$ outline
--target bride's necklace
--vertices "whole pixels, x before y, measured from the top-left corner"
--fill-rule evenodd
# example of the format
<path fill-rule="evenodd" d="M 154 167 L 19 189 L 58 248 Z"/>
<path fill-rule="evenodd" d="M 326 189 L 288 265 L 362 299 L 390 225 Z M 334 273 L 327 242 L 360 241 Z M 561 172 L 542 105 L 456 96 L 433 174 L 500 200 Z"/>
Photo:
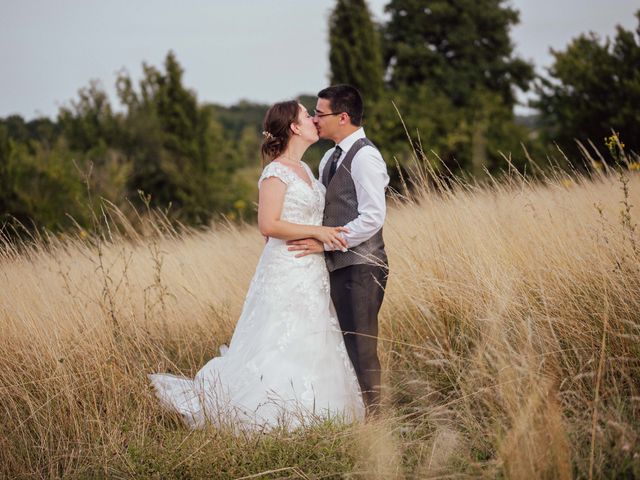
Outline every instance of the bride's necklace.
<path fill-rule="evenodd" d="M 302 163 L 302 161 L 301 160 L 295 161 L 290 158 L 291 157 L 285 156 L 283 155 L 279 161 L 284 164 L 296 167 L 301 167 Z M 283 161 L 283 159 L 289 160 L 287 162 Z"/>

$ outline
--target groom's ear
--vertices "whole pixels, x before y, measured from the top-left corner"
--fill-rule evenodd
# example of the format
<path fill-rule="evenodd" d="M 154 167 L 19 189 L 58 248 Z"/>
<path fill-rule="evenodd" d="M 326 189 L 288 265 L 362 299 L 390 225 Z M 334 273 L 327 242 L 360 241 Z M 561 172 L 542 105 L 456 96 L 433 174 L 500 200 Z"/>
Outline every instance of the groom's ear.
<path fill-rule="evenodd" d="M 351 123 L 351 120 L 349 114 L 345 112 L 342 112 L 339 116 L 339 121 L 340 125 L 346 125 Z"/>

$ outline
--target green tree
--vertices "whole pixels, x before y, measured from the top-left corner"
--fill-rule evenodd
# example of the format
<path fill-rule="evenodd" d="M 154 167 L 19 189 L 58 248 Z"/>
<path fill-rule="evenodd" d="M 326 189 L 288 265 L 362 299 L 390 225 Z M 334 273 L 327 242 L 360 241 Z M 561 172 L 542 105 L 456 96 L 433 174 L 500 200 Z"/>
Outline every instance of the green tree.
<path fill-rule="evenodd" d="M 13 115 L 0 120 L 0 225 L 17 219 L 24 227 L 46 228 L 50 230 L 61 230 L 71 227 L 74 221 L 83 226 L 88 224 L 90 217 L 86 204 L 85 187 L 72 160 L 77 159 L 82 163 L 82 159 L 68 149 L 67 141 L 61 134 L 61 127 L 50 119 L 40 118 L 26 122 L 19 116 Z"/>
<path fill-rule="evenodd" d="M 72 217 L 79 225 L 87 225 L 89 221 L 89 212 L 86 206 L 85 189 L 72 162 L 70 152 L 63 145 L 49 148 L 38 142 L 19 143 L 6 135 L 7 130 L 4 125 L 0 125 L 0 225 L 14 218 L 28 228 L 34 226 L 38 228 L 42 227 L 52 230 L 62 230 L 73 226 Z"/>
<path fill-rule="evenodd" d="M 101 198 L 107 199 L 123 209 L 128 209 L 126 187 L 128 177 L 131 171 L 131 163 L 120 148 L 124 136 L 122 124 L 122 114 L 115 113 L 105 91 L 98 81 L 90 81 L 88 86 L 78 89 L 78 97 L 59 109 L 57 126 L 52 131 L 60 130 L 62 136 L 54 142 L 47 140 L 51 137 L 50 126 L 43 122 L 30 128 L 39 136 L 40 164 L 48 163 L 42 155 L 47 154 L 53 158 L 59 158 L 61 162 L 66 162 L 67 181 L 72 181 L 80 185 L 83 193 L 82 197 L 72 200 L 83 207 L 82 215 L 73 214 L 75 221 L 86 227 L 91 227 L 91 218 L 101 218 Z M 59 205 L 58 208 L 64 216 L 64 207 Z M 89 223 L 82 223 L 81 218 L 86 218 Z M 51 151 L 47 152 L 48 144 Z M 36 194 L 32 198 L 39 198 Z"/>
<path fill-rule="evenodd" d="M 384 87 L 382 58 L 379 33 L 371 18 L 369 10 L 364 0 L 338 0 L 329 20 L 330 63 L 332 84 L 347 83 L 352 85 L 359 89 L 365 100 L 367 106 L 371 105 L 380 98 Z"/>
<path fill-rule="evenodd" d="M 598 146 L 602 145 L 603 138 L 610 135 L 612 130 L 617 132 L 629 151 L 640 153 L 640 57 L 640 9 L 636 14 L 638 24 L 635 33 L 619 26 L 612 42 L 608 37 L 603 41 L 595 34 L 581 35 L 572 41 L 564 51 L 552 51 L 554 63 L 548 70 L 548 78 L 541 77 L 534 88 L 539 97 L 532 105 L 540 110 L 545 138 L 556 143 L 567 152 L 577 153 L 576 139 L 584 142 L 591 140 Z"/>
<path fill-rule="evenodd" d="M 515 88 L 526 90 L 533 75 L 532 66 L 514 55 L 509 33 L 510 27 L 518 22 L 518 13 L 503 0 L 393 0 L 384 8 L 391 17 L 384 28 L 383 47 L 389 91 L 412 134 L 418 128 L 423 149 L 433 149 L 451 169 L 471 169 L 478 175 L 485 168 L 494 169 L 501 165 L 498 150 L 511 142 L 502 142 L 508 138 L 489 139 L 489 133 L 513 131 L 508 125 L 498 125 L 497 122 L 513 124 L 513 107 L 516 102 Z M 398 144 L 405 135 L 402 129 L 386 130 L 378 126 L 375 132 L 383 137 L 383 142 Z"/>
<path fill-rule="evenodd" d="M 17 197 L 14 187 L 13 174 L 10 162 L 14 147 L 14 142 L 10 137 L 8 128 L 4 122 L 0 122 L 0 218 L 0 226 L 7 221 L 9 216 L 18 216 L 20 220 L 25 221 L 25 216 L 20 205 L 18 204 Z"/>
<path fill-rule="evenodd" d="M 69 106 L 60 107 L 58 118 L 58 122 L 71 149 L 75 151 L 86 152 L 100 145 L 112 144 L 117 135 L 115 117 L 107 95 L 98 81 L 92 80 L 88 87 L 82 88 L 78 91 L 78 99 L 71 101 Z"/>
<path fill-rule="evenodd" d="M 122 73 L 118 81 L 118 95 L 127 109 L 123 132 L 127 132 L 123 139 L 122 148 L 131 158 L 133 169 L 129 184 L 132 195 L 139 190 L 151 195 L 153 205 L 163 208 L 171 206 L 180 220 L 192 224 L 205 224 L 211 219 L 216 210 L 224 211 L 228 197 L 225 191 L 229 175 L 233 168 L 223 130 L 213 117 L 209 108 L 200 107 L 193 92 L 185 88 L 182 83 L 183 71 L 174 55 L 171 51 L 166 57 L 164 73 L 151 66 L 144 65 L 144 77 L 140 82 L 140 91 L 136 92 L 128 75 Z"/>
<path fill-rule="evenodd" d="M 170 204 L 169 216 L 187 224 L 205 224 L 220 212 L 228 217 L 249 219 L 255 214 L 256 182 L 260 172 L 259 149 L 261 121 L 268 106 L 245 102 L 229 107 L 198 104 L 195 94 L 183 86 L 183 72 L 174 54 L 168 53 L 163 69 L 143 64 L 143 78 L 135 86 L 126 72 L 120 73 L 116 87 L 125 111 L 114 110 L 103 88 L 95 81 L 80 89 L 76 98 L 60 109 L 56 121 L 40 118 L 27 122 L 17 114 L 0 120 L 0 225 L 14 216 L 25 225 L 64 231 L 75 223 L 85 228 L 92 227 L 94 215 L 100 217 L 101 197 L 113 202 L 135 223 L 137 216 L 129 209 L 128 198 L 142 207 L 138 189 L 150 195 L 153 207 L 167 208 Z"/>
<path fill-rule="evenodd" d="M 504 0 L 393 0 L 384 9 L 391 17 L 384 30 L 385 61 L 391 87 L 427 84 L 443 93 L 457 106 L 465 107 L 471 104 L 477 91 L 482 90 L 499 94 L 505 106 L 513 106 L 515 102 L 514 86 L 525 90 L 533 76 L 532 65 L 514 56 L 513 47 L 509 34 L 510 27 L 518 23 L 519 14 Z"/>

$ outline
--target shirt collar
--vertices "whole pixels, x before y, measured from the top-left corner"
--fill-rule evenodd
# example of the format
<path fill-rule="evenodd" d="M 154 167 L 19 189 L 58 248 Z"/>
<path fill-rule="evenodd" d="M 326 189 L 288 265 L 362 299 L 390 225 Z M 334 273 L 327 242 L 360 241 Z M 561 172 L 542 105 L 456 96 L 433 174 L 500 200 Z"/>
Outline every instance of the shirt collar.
<path fill-rule="evenodd" d="M 366 137 L 363 126 L 345 138 L 340 142 L 336 145 L 341 148 L 344 153 L 348 152 L 355 142 L 360 139 Z"/>

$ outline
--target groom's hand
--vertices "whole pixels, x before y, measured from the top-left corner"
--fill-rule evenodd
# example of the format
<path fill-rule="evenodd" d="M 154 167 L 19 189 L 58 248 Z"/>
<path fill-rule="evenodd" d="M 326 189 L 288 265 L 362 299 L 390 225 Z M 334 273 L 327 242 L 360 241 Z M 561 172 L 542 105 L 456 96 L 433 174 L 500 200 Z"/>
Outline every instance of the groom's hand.
<path fill-rule="evenodd" d="M 313 238 L 305 238 L 307 239 L 293 240 L 287 242 L 289 252 L 290 251 L 300 251 L 302 252 L 294 256 L 297 258 L 302 257 L 311 254 L 324 252 L 324 245 L 319 241 Z"/>

